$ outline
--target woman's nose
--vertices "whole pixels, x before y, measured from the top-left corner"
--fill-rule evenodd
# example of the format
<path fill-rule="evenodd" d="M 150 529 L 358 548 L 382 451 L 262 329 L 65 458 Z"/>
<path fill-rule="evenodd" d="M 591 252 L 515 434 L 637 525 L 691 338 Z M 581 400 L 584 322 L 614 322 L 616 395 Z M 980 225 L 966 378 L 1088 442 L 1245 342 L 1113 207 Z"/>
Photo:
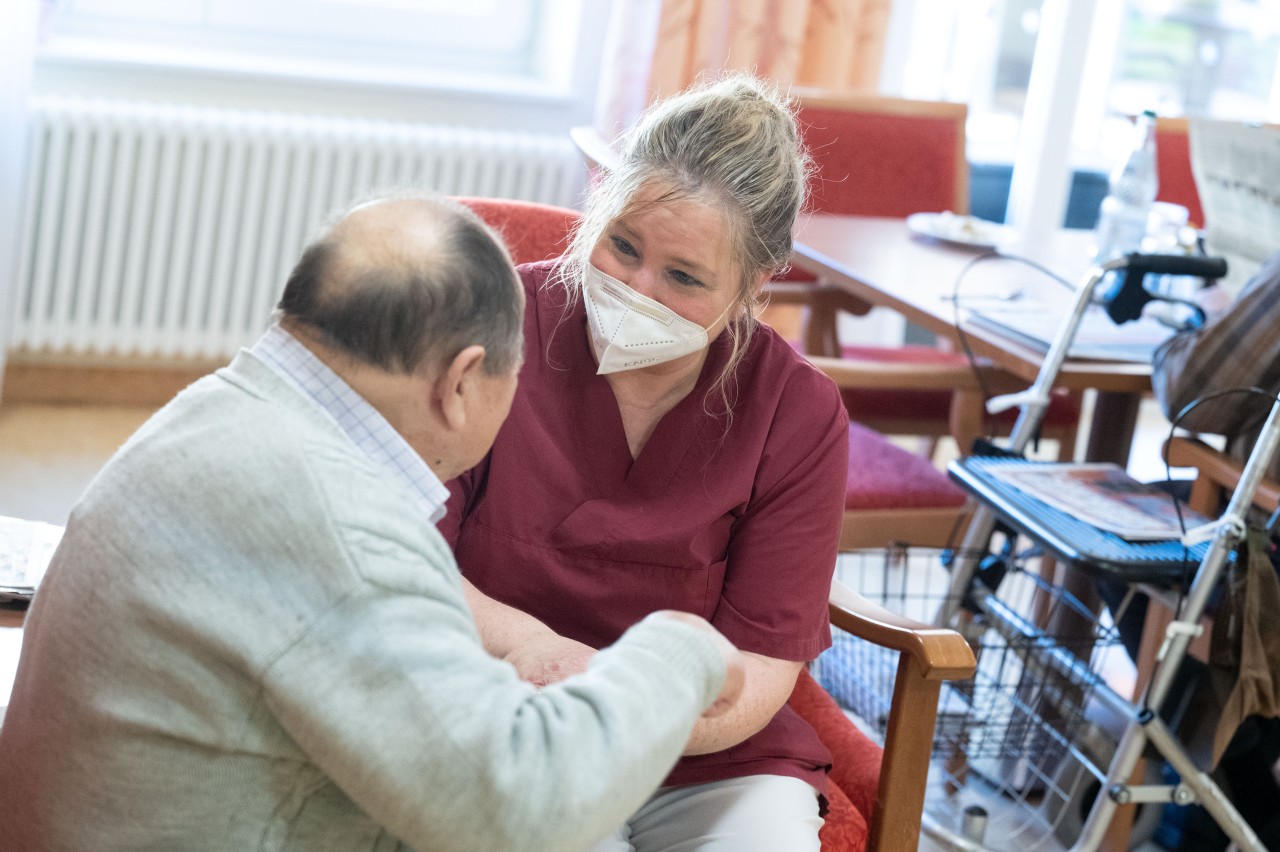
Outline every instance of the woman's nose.
<path fill-rule="evenodd" d="M 621 280 L 632 289 L 648 298 L 656 298 L 656 275 L 646 267 L 642 266 L 630 271 L 628 277 Z"/>

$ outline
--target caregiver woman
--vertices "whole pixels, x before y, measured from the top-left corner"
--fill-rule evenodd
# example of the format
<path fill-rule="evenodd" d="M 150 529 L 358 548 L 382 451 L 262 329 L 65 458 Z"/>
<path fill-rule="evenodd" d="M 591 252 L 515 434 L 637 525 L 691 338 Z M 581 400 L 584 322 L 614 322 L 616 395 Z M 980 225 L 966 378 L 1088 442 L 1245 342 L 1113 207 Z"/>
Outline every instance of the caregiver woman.
<path fill-rule="evenodd" d="M 818 850 L 819 805 L 830 757 L 810 727 L 785 705 L 801 667 L 830 644 L 827 601 L 836 552 L 847 467 L 847 418 L 836 388 L 767 326 L 755 324 L 753 306 L 763 284 L 790 259 L 793 223 L 805 197 L 806 161 L 791 110 L 763 82 L 733 76 L 651 106 L 625 141 L 620 165 L 594 188 L 565 258 L 520 268 L 527 294 L 525 360 L 514 405 L 487 459 L 456 481 L 443 533 L 453 540 L 485 646 L 534 682 L 553 681 L 584 668 L 593 653 L 651 611 L 668 608 L 701 614 L 748 655 L 747 687 L 736 711 L 698 724 L 684 754 L 656 795 L 599 850 L 656 850 L 683 839 L 686 850 Z"/>

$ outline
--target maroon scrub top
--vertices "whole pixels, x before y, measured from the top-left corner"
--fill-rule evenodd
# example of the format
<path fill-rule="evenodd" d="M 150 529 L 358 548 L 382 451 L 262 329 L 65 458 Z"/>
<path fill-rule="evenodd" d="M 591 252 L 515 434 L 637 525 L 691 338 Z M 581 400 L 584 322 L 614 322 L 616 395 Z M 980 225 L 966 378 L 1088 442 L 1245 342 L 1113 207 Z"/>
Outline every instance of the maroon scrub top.
<path fill-rule="evenodd" d="M 836 554 L 847 472 L 847 416 L 836 387 L 767 326 L 758 325 L 740 367 L 730 422 L 713 383 L 729 353 L 727 333 L 714 340 L 695 389 L 662 418 L 637 459 L 632 459 L 615 398 L 605 377 L 597 375 L 580 300 L 566 315 L 564 289 L 551 278 L 554 261 L 520 267 L 527 297 L 525 360 L 510 414 L 486 460 L 450 484 L 449 512 L 438 527 L 454 547 L 462 573 L 485 594 L 535 616 L 557 632 L 597 648 L 607 646 L 649 612 L 666 608 L 698 613 L 741 649 L 776 658 L 807 662 L 831 644 L 827 603 Z M 725 751 L 681 759 L 664 784 L 693 784 L 755 774 L 778 774 L 803 778 L 823 792 L 831 757 L 808 724 L 786 705 L 762 731 Z"/>

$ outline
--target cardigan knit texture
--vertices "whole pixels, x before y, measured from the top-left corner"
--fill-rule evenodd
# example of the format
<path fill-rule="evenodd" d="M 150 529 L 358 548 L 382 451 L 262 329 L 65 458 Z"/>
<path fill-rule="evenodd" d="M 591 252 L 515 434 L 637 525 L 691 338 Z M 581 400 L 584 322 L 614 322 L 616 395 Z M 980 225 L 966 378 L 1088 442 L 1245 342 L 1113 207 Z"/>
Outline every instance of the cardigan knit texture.
<path fill-rule="evenodd" d="M 363 455 L 330 416 L 246 351 L 229 366 L 189 387 L 145 424 L 108 463 L 80 501 L 28 616 L 23 654 L 0 740 L 0 794 L 9 816 L 0 821 L 0 850 L 570 850 L 588 848 L 640 805 L 675 763 L 699 714 L 716 697 L 726 675 L 719 652 L 701 631 L 666 618 L 647 618 L 595 657 L 587 672 L 539 692 L 485 652 L 466 606 L 453 556 L 406 488 Z"/>

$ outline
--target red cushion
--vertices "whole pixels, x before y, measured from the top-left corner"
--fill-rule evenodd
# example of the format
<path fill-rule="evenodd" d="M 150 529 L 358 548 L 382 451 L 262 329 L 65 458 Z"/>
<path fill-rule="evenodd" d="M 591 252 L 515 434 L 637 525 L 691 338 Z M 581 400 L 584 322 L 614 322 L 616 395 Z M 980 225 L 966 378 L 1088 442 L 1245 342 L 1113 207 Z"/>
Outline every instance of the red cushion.
<path fill-rule="evenodd" d="M 804 140 L 817 168 L 810 180 L 810 211 L 820 213 L 896 217 L 903 218 L 917 212 L 939 212 L 956 207 L 957 153 L 963 143 L 957 137 L 964 129 L 951 119 L 922 115 L 876 113 L 811 105 L 801 107 L 798 116 Z M 788 281 L 813 281 L 815 276 L 795 266 L 780 279 Z"/>
<path fill-rule="evenodd" d="M 859 419 L 891 418 L 905 420 L 919 420 L 945 423 L 948 419 L 952 394 L 950 390 L 842 389 L 842 396 L 851 417 Z M 842 346 L 842 356 L 849 360 L 876 363 L 902 363 L 951 366 L 968 365 L 968 359 L 961 353 L 946 352 L 924 345 L 907 345 L 899 347 Z M 1046 425 L 1061 426 L 1078 423 L 1081 413 L 1080 398 L 1064 391 L 1055 391 L 1045 418 Z M 1010 410 L 994 416 L 997 422 L 1010 426 L 1016 420 L 1017 410 Z"/>
<path fill-rule="evenodd" d="M 856 852 L 865 848 L 868 830 L 867 822 L 873 811 L 876 798 L 883 749 L 868 738 L 845 716 L 836 703 L 813 679 L 806 670 L 801 672 L 789 702 L 792 708 L 811 725 L 833 756 L 833 761 L 827 795 L 829 809 L 820 836 L 823 852 Z"/>
<path fill-rule="evenodd" d="M 960 123 L 949 119 L 922 115 L 876 113 L 811 105 L 800 108 L 799 118 L 805 143 L 818 168 L 811 182 L 812 210 L 824 213 L 902 217 L 923 211 L 939 212 L 956 207 L 958 155 L 964 130 Z"/>
<path fill-rule="evenodd" d="M 863 852 L 866 848 L 869 829 L 866 820 L 856 807 L 851 803 L 840 788 L 831 786 L 828 793 L 828 809 L 819 832 L 820 845 L 822 852 Z"/>
<path fill-rule="evenodd" d="M 1189 137 L 1186 132 L 1162 131 L 1157 128 L 1157 146 L 1158 200 L 1179 204 L 1188 208 L 1190 224 L 1202 227 L 1205 223 L 1204 215 L 1192 170 L 1189 147 Z"/>
<path fill-rule="evenodd" d="M 515 264 L 531 263 L 558 257 L 567 249 L 567 236 L 580 217 L 577 211 L 556 206 L 519 200 L 471 197 L 459 197 L 454 199 L 470 208 L 491 227 L 500 232 Z"/>
<path fill-rule="evenodd" d="M 894 445 L 879 433 L 852 421 L 849 427 L 849 454 L 845 506 L 847 510 L 867 509 L 932 508 L 959 506 L 965 502 L 965 494 L 926 458 Z"/>

